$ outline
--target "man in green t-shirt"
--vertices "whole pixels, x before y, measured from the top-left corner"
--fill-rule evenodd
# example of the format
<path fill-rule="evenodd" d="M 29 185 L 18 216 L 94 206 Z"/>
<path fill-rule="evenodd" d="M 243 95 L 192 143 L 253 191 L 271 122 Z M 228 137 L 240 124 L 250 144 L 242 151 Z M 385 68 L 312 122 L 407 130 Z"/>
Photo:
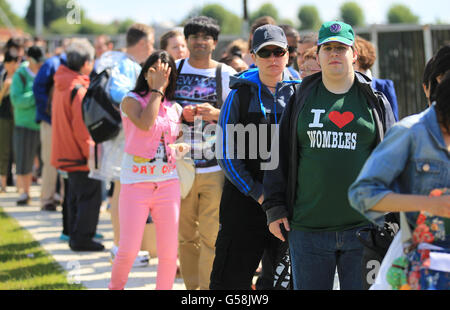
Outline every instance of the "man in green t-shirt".
<path fill-rule="evenodd" d="M 356 231 L 370 224 L 367 220 L 350 206 L 347 196 L 348 188 L 358 175 L 361 168 L 373 149 L 381 141 L 385 131 L 394 123 L 394 117 L 388 101 L 382 94 L 375 93 L 370 86 L 370 79 L 354 71 L 353 64 L 357 58 L 357 53 L 354 47 L 354 33 L 351 26 L 341 22 L 328 22 L 323 24 L 319 32 L 317 60 L 323 71 L 304 79 L 296 91 L 294 100 L 287 106 L 279 127 L 280 166 L 272 171 L 266 171 L 264 182 L 264 202 L 263 207 L 266 211 L 270 231 L 284 242 L 288 231 L 294 289 L 332 289 L 336 267 L 338 271 L 341 289 L 362 289 L 362 260 L 363 246 L 356 237 Z"/>

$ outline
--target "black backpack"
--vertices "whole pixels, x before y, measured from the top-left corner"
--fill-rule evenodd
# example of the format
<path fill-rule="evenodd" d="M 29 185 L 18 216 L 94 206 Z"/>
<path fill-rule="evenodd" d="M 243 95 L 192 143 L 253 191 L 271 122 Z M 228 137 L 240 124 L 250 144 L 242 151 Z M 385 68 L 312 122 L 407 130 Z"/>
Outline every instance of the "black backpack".
<path fill-rule="evenodd" d="M 90 84 L 82 104 L 83 120 L 92 138 L 96 144 L 109 140 L 117 136 L 120 131 L 121 125 L 121 118 L 119 109 L 108 93 L 107 88 L 108 83 L 111 77 L 111 69 L 108 68 L 98 74 L 94 71 L 92 72 L 90 78 Z"/>

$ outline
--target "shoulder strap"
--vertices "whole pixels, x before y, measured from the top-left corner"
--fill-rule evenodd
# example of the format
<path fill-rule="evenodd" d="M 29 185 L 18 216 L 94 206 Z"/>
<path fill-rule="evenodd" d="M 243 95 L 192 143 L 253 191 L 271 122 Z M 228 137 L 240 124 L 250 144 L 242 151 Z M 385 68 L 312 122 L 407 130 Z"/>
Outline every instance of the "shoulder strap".
<path fill-rule="evenodd" d="M 182 67 L 183 67 L 185 60 L 186 59 L 181 59 L 177 70 L 177 75 L 180 75 Z"/>
<path fill-rule="evenodd" d="M 74 85 L 76 86 L 72 89 L 70 99 L 71 105 L 73 101 L 78 92 L 79 89 L 82 88 L 83 88 L 83 86 L 79 84 L 76 84 L 78 85 Z"/>
<path fill-rule="evenodd" d="M 18 73 L 18 74 L 20 78 L 24 88 L 26 87 L 26 79 L 24 75 L 19 72 Z"/>
<path fill-rule="evenodd" d="M 0 72 L 0 89 L 2 88 L 5 80 L 6 80 L 7 76 L 7 72 L 8 71 L 4 70 Z"/>
<path fill-rule="evenodd" d="M 248 111 L 250 104 L 250 86 L 248 85 L 242 85 L 238 88 L 237 92 L 239 100 L 239 123 L 244 123 L 247 119 Z"/>
<path fill-rule="evenodd" d="M 216 68 L 215 78 L 216 82 L 216 88 L 217 104 L 217 108 L 219 108 L 220 109 L 223 104 L 222 92 L 222 63 L 218 63 L 218 65 Z"/>

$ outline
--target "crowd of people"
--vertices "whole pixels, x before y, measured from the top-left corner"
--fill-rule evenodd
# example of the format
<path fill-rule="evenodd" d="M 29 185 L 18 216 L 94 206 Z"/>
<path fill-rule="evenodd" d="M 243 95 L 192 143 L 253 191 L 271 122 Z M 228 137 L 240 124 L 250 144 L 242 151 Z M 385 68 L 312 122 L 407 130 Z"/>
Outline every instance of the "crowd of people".
<path fill-rule="evenodd" d="M 188 19 L 182 32 L 173 29 L 160 37 L 160 50 L 154 50 L 155 32 L 145 24 L 133 24 L 126 33 L 126 47 L 119 51 L 108 36 L 98 36 L 93 44 L 86 39 L 72 37 L 50 58 L 40 40 L 27 47 L 18 39 L 10 39 L 4 49 L 3 67 L 0 74 L 0 157 L 1 193 L 13 185 L 12 170 L 20 196 L 17 205 L 29 205 L 32 179 L 41 175 L 41 210 L 54 213 L 61 203 L 63 216 L 61 237 L 73 251 L 103 251 L 102 236 L 96 232 L 102 201 L 108 201 L 114 237 L 111 252 L 112 271 L 109 289 L 124 289 L 132 266 L 147 266 L 150 257 L 158 257 L 156 289 L 171 289 L 178 272 L 187 289 L 332 289 L 336 269 L 341 289 L 364 289 L 367 280 L 362 262 L 365 248 L 356 235 L 379 224 L 385 213 L 428 211 L 443 218 L 448 238 L 440 246 L 450 248 L 450 197 L 426 197 L 432 189 L 450 187 L 450 114 L 450 75 L 450 46 L 443 46 L 424 68 L 423 85 L 430 107 L 420 114 L 400 120 L 393 81 L 373 77 L 371 70 L 377 56 L 372 43 L 356 35 L 350 25 L 336 21 L 323 23 L 318 33 L 300 34 L 290 25 L 279 25 L 270 17 L 259 18 L 253 23 L 248 41 L 241 39 L 231 42 L 218 62 L 212 58 L 221 34 L 219 24 L 212 18 L 201 16 Z M 100 87 L 97 81 L 106 76 L 107 80 L 102 86 L 105 100 L 120 118 L 120 126 L 113 136 L 100 143 L 96 143 L 83 115 L 87 98 Z M 285 255 L 289 256 L 291 270 L 282 286 L 277 288 L 278 266 Z M 182 165 L 191 165 L 190 181 L 181 169 Z M 235 144 L 242 136 L 244 145 Z M 238 128 L 256 128 L 238 132 Z"/>

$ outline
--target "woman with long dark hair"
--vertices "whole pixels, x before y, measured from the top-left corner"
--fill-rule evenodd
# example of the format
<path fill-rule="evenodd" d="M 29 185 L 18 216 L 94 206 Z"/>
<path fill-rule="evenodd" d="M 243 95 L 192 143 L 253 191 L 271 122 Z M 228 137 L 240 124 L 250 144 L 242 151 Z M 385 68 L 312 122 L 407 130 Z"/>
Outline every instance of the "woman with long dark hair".
<path fill-rule="evenodd" d="M 129 272 L 140 247 L 147 217 L 150 210 L 156 229 L 158 264 L 156 289 L 171 289 L 175 278 L 177 266 L 178 226 L 180 202 L 180 188 L 175 163 L 175 152 L 170 145 L 174 143 L 179 134 L 181 109 L 173 100 L 176 81 L 176 68 L 172 57 L 166 51 L 155 51 L 146 61 L 138 78 L 135 89 L 128 94 L 121 103 L 121 110 L 125 139 L 125 153 L 122 163 L 120 181 L 122 185 L 119 200 L 120 240 L 118 253 L 114 261 L 109 289 L 123 289 L 127 281 Z"/>

